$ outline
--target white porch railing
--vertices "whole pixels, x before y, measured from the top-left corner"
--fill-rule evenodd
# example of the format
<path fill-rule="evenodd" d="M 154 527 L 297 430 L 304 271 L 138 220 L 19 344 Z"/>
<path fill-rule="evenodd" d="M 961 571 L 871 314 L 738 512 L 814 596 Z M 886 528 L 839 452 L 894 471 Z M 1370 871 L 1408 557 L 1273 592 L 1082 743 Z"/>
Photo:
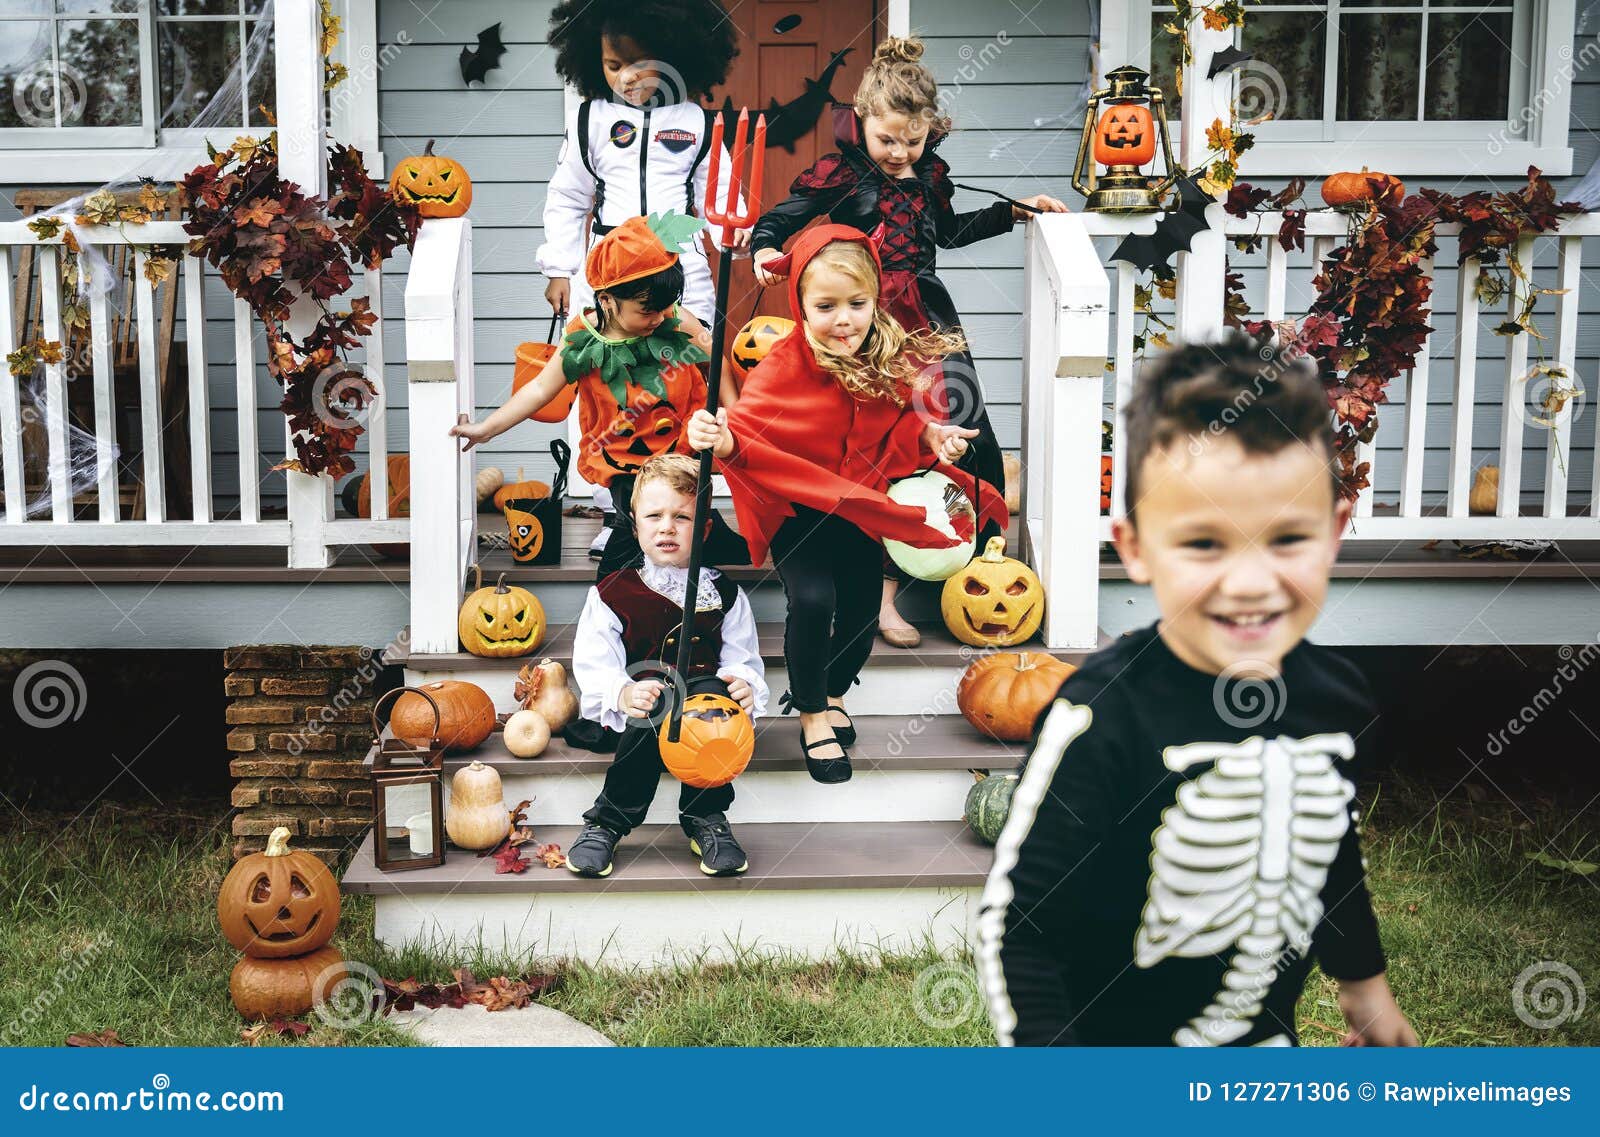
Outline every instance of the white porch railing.
<path fill-rule="evenodd" d="M 1358 500 L 1348 541 L 1420 540 L 1600 539 L 1600 480 L 1591 461 L 1587 487 L 1574 485 L 1575 411 L 1585 403 L 1575 398 L 1537 422 L 1525 409 L 1528 403 L 1529 335 L 1510 337 L 1493 387 L 1479 383 L 1480 347 L 1492 333 L 1475 288 L 1479 265 L 1469 259 L 1455 281 L 1454 337 L 1430 336 L 1403 386 L 1404 401 L 1380 407 L 1380 439 L 1399 445 L 1362 447 L 1362 460 L 1372 463 L 1369 487 Z M 1132 219 L 1090 214 L 1042 216 L 1030 226 L 1026 282 L 1027 356 L 1024 379 L 1024 518 L 1028 547 L 1051 601 L 1044 628 L 1047 647 L 1068 649 L 1092 646 L 1097 635 L 1099 542 L 1110 540 L 1112 518 L 1124 512 L 1126 473 L 1122 452 L 1113 447 L 1112 516 L 1099 515 L 1099 422 L 1108 412 L 1115 415 L 1117 439 L 1134 378 L 1134 268 L 1114 261 L 1115 284 L 1091 238 L 1114 238 L 1154 226 L 1154 217 Z M 1554 298 L 1554 333 L 1546 341 L 1550 359 L 1576 377 L 1582 238 L 1600 235 L 1600 216 L 1570 218 L 1554 233 L 1522 242 L 1518 254 L 1539 284 L 1567 290 Z M 1253 318 L 1277 321 L 1289 316 L 1290 258 L 1274 241 L 1281 218 L 1266 215 L 1218 225 L 1227 238 L 1267 233 L 1265 288 L 1250 299 Z M 1494 516 L 1469 516 L 1468 500 L 1474 472 L 1473 420 L 1489 390 L 1498 428 L 1499 497 Z M 1433 359 L 1449 348 L 1448 463 L 1444 483 L 1424 484 L 1431 380 L 1438 381 Z M 1312 213 L 1307 222 L 1311 263 L 1303 268 L 1307 283 L 1325 254 L 1348 237 L 1346 217 Z M 1220 321 L 1224 299 L 1221 278 L 1185 280 L 1190 254 L 1178 254 L 1177 274 L 1191 304 Z M 1527 436 L 1548 430 L 1539 504 L 1523 503 L 1522 466 Z M 1399 493 L 1375 494 L 1383 462 L 1399 462 Z M 1451 265 L 1458 225 L 1439 225 L 1441 261 Z M 1543 245 L 1556 245 L 1555 271 L 1533 269 Z M 1521 284 L 1506 300 L 1508 319 L 1520 312 L 1527 285 Z M 1114 380 L 1109 409 L 1102 397 L 1107 361 Z M 1598 417 L 1586 442 L 1600 447 Z M 1435 312 L 1448 301 L 1435 293 Z M 1433 327 L 1452 317 L 1435 314 Z"/>

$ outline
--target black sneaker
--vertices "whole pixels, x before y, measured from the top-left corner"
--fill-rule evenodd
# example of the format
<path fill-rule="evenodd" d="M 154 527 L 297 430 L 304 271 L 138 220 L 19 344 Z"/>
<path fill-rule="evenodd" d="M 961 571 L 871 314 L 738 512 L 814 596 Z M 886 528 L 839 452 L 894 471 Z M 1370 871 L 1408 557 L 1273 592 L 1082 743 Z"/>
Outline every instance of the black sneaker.
<path fill-rule="evenodd" d="M 588 824 L 581 832 L 567 852 L 567 868 L 580 876 L 595 878 L 607 877 L 613 870 L 613 852 L 622 835 L 607 827 L 597 824 Z"/>
<path fill-rule="evenodd" d="M 680 815 L 680 823 L 690 838 L 690 849 L 701 857 L 700 868 L 703 873 L 712 876 L 729 876 L 745 872 L 748 867 L 748 860 L 744 851 L 734 836 L 724 814 L 717 811 L 706 817 Z"/>

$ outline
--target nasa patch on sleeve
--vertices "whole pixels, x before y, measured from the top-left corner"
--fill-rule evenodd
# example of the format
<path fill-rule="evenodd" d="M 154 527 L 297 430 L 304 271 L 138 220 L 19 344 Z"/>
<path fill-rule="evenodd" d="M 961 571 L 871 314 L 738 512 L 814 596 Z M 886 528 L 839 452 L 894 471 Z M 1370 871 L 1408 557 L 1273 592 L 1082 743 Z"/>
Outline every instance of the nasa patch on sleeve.
<path fill-rule="evenodd" d="M 671 152 L 680 153 L 686 150 L 698 141 L 697 135 L 690 131 L 673 128 L 667 128 L 659 131 L 655 134 L 654 141 L 664 146 Z"/>
<path fill-rule="evenodd" d="M 610 131 L 610 141 L 619 148 L 626 148 L 632 145 L 637 135 L 637 129 L 634 124 L 622 120 L 618 120 L 612 124 Z"/>

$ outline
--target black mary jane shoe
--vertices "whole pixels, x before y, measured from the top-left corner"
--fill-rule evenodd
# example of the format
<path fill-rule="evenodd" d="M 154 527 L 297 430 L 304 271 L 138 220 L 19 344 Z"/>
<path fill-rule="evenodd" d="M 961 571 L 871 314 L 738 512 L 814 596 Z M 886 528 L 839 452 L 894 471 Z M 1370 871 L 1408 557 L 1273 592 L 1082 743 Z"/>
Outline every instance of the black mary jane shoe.
<path fill-rule="evenodd" d="M 802 744 L 809 776 L 815 781 L 824 784 L 836 784 L 850 781 L 852 774 L 852 768 L 849 756 L 844 750 L 841 740 L 835 737 Z M 842 753 L 841 757 L 820 759 L 811 757 L 809 752 L 818 748 L 838 745 Z"/>
<path fill-rule="evenodd" d="M 830 705 L 827 713 L 838 713 L 844 716 L 847 721 L 845 726 L 832 726 L 836 738 L 843 748 L 856 744 L 857 738 L 857 731 L 851 715 L 842 708 Z"/>

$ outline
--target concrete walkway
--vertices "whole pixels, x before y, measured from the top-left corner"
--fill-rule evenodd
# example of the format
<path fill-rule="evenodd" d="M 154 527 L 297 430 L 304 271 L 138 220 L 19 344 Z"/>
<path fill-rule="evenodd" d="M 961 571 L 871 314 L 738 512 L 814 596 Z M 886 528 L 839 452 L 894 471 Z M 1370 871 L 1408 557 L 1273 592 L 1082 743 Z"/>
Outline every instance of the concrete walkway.
<path fill-rule="evenodd" d="M 568 1047 L 606 1047 L 616 1045 L 601 1033 L 561 1012 L 538 1004 L 519 1009 L 490 1012 L 475 1003 L 462 1008 L 418 1008 L 388 1015 L 385 1020 L 410 1033 L 423 1045 L 454 1047 L 495 1046 Z"/>

